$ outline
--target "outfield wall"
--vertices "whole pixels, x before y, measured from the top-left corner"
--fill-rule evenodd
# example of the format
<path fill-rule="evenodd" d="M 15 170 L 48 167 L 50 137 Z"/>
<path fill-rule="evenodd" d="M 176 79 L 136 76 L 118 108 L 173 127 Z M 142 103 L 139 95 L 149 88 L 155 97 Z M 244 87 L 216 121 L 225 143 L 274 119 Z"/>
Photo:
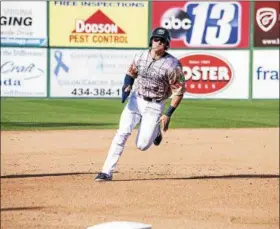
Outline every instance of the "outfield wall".
<path fill-rule="evenodd" d="M 135 54 L 148 47 L 150 33 L 156 27 L 163 26 L 170 30 L 172 39 L 170 53 L 179 58 L 183 66 L 186 82 L 186 89 L 185 98 L 198 99 L 202 98 L 221 99 L 279 99 L 279 46 L 280 6 L 279 2 L 250 2 L 244 1 L 220 2 L 154 1 L 53 1 L 49 2 L 19 1 L 3 1 L 1 5 L 1 97 L 82 98 L 116 98 L 121 96 L 121 89 L 124 75 Z"/>

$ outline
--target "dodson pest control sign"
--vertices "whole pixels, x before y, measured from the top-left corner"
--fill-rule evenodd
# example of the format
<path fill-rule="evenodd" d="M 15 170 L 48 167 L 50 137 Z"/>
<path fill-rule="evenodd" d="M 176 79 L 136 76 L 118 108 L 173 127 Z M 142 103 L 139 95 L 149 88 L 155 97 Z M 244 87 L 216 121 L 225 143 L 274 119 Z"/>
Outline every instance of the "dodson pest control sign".
<path fill-rule="evenodd" d="M 49 21 L 50 27 L 50 46 L 75 47 L 122 47 L 139 48 L 147 46 L 148 22 L 148 2 L 144 1 L 50 1 L 49 5 L 50 13 Z"/>
<path fill-rule="evenodd" d="M 0 19 L 1 25 L 1 46 L 9 45 L 20 46 L 47 46 L 47 17 L 46 13 L 47 11 L 46 6 L 47 3 L 43 1 L 2 1 L 1 4 L 1 15 Z"/>
<path fill-rule="evenodd" d="M 186 89 L 184 97 L 187 98 L 222 98 L 229 99 L 234 98 L 245 99 L 249 97 L 249 51 L 206 51 L 200 52 L 184 51 L 180 50 L 176 51 L 170 51 L 174 56 L 178 57 L 182 65 L 183 73 L 184 73 Z"/>
<path fill-rule="evenodd" d="M 1 97 L 47 97 L 47 50 L 44 48 L 5 48 L 1 47 L 1 78 L 0 82 L 1 86 Z"/>

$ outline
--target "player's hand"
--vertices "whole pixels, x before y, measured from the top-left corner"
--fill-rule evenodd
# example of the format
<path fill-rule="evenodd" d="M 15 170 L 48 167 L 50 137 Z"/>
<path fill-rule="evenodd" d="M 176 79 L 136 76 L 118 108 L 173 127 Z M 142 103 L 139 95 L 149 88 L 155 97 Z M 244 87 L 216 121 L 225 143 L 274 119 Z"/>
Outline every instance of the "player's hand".
<path fill-rule="evenodd" d="M 126 86 L 128 85 L 124 85 L 122 88 L 122 102 L 123 104 L 128 97 L 132 88 L 130 85 Z"/>
<path fill-rule="evenodd" d="M 162 126 L 163 131 L 166 132 L 168 130 L 170 119 L 170 117 L 169 117 L 164 114 L 163 114 L 160 119 Z"/>
<path fill-rule="evenodd" d="M 137 69 L 135 65 L 133 64 L 131 64 L 128 70 L 127 74 L 128 74 L 134 78 L 137 76 Z"/>

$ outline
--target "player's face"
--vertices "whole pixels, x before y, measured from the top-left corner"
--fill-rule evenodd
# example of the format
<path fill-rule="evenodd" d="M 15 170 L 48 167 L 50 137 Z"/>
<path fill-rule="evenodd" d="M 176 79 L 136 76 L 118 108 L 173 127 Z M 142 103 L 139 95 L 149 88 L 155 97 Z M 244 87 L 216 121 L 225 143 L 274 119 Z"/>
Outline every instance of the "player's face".
<path fill-rule="evenodd" d="M 152 45 L 152 49 L 156 51 L 161 51 L 165 50 L 166 41 L 162 38 L 156 37 L 154 37 L 153 40 Z"/>

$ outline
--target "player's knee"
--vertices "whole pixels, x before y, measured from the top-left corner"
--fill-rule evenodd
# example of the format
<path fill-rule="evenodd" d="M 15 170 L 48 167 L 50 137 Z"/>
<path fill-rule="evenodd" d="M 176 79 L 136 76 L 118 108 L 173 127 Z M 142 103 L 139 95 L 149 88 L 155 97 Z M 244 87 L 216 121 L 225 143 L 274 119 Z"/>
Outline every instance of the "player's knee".
<path fill-rule="evenodd" d="M 141 145 L 137 145 L 137 148 L 142 151 L 144 151 L 148 149 L 149 147 Z"/>
<path fill-rule="evenodd" d="M 141 142 L 137 142 L 136 145 L 139 150 L 144 151 L 148 149 L 150 145 L 149 143 Z"/>

